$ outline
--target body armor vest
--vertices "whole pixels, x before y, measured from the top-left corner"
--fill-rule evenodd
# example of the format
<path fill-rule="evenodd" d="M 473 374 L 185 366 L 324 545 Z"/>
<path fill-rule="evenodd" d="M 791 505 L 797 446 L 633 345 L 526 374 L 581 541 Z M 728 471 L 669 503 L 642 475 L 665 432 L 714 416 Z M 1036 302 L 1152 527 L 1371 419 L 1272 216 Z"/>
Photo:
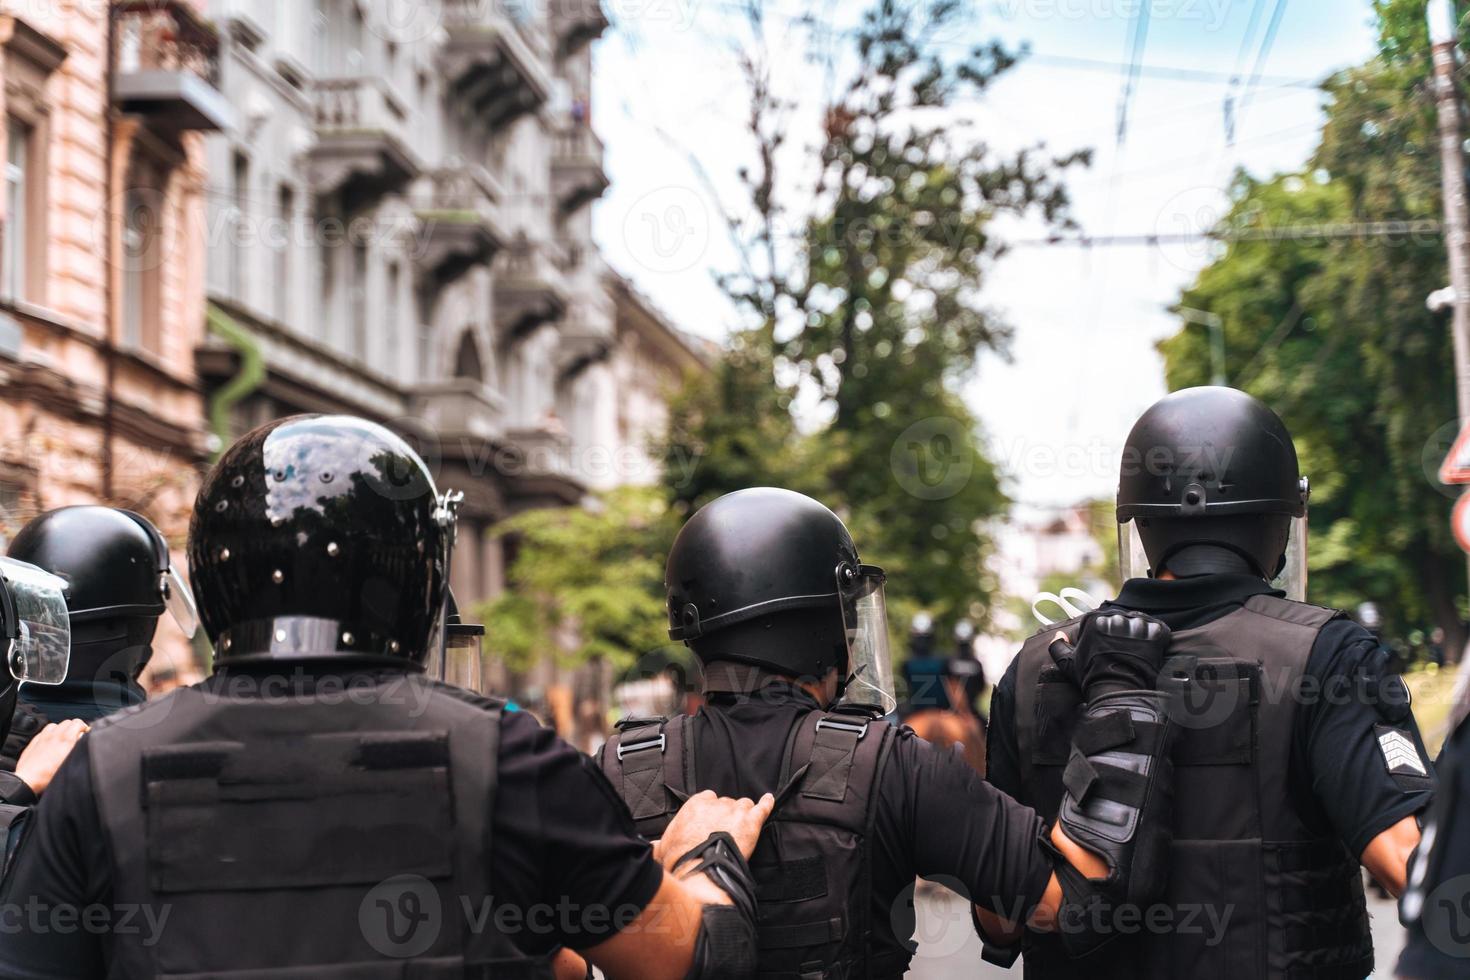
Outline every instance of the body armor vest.
<path fill-rule="evenodd" d="M 166 925 L 151 947 L 142 941 L 147 930 L 117 931 L 113 953 L 115 974 L 138 977 L 345 980 L 349 978 L 550 978 L 546 962 L 523 957 L 489 913 L 489 870 L 501 705 L 414 675 L 386 675 L 366 698 L 297 693 L 275 698 L 232 698 L 224 691 L 183 688 L 158 701 L 123 710 L 97 725 L 89 737 L 91 771 L 101 824 L 109 838 L 113 897 L 118 907 L 169 909 Z"/>
<path fill-rule="evenodd" d="M 813 710 L 800 715 L 784 737 L 785 745 L 776 803 L 751 858 L 758 906 L 758 968 L 755 975 L 763 980 L 896 980 L 902 976 L 911 955 L 906 950 L 870 948 L 872 903 L 870 845 L 882 770 L 894 735 L 889 724 L 865 716 Z M 640 833 L 649 840 L 658 839 L 684 800 L 703 789 L 696 764 L 695 717 L 681 716 L 670 719 L 628 719 L 598 754 L 601 767 L 628 804 Z M 738 746 L 719 749 L 738 752 Z"/>
<path fill-rule="evenodd" d="M 1174 752 L 1174 819 L 1168 890 L 1162 903 L 1135 919 L 1131 931 L 1085 962 L 1068 961 L 1056 942 L 1041 936 L 1025 953 L 1025 977 L 1136 977 L 1220 980 L 1267 977 L 1289 980 L 1362 980 L 1373 968 L 1371 938 L 1358 860 L 1337 837 L 1309 828 L 1298 811 L 1289 778 L 1296 710 L 1307 660 L 1320 630 L 1336 612 L 1259 594 L 1234 611 L 1200 627 L 1175 632 L 1159 681 L 1179 730 Z M 1031 637 L 1017 656 L 1016 719 L 1022 790 L 1017 797 L 1049 820 L 1056 818 L 1063 792 L 1062 779 L 1081 705 L 1080 691 L 1053 666 L 1047 647 L 1059 628 L 1075 642 L 1075 619 Z"/>

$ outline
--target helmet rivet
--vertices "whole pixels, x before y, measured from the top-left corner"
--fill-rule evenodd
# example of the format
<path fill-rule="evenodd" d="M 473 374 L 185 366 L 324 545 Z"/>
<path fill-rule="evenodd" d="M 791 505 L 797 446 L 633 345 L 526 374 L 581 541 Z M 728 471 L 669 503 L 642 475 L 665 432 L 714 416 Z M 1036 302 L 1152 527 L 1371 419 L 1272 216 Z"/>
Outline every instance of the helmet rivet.
<path fill-rule="evenodd" d="M 272 580 L 277 584 L 283 583 L 284 575 L 280 569 L 277 569 L 272 572 Z"/>
<path fill-rule="evenodd" d="M 286 639 L 286 631 L 283 629 L 277 629 L 274 634 L 274 637 L 277 642 L 284 642 Z"/>
<path fill-rule="evenodd" d="M 1185 503 L 1192 505 L 1198 504 L 1200 499 L 1198 492 L 1192 490 L 1186 493 L 1185 498 Z"/>
<path fill-rule="evenodd" d="M 236 475 L 231 481 L 232 487 L 237 488 L 243 487 L 244 479 L 243 475 Z"/>
<path fill-rule="evenodd" d="M 225 636 L 222 640 L 221 646 L 223 650 L 229 650 L 232 644 L 232 640 L 229 636 Z"/>
<path fill-rule="evenodd" d="M 395 640 L 391 640 L 388 645 L 390 652 L 395 654 L 400 651 L 400 643 Z"/>
<path fill-rule="evenodd" d="M 326 551 L 329 556 L 334 557 L 338 556 L 340 551 L 339 545 L 335 542 L 329 542 L 326 547 Z"/>
<path fill-rule="evenodd" d="M 215 508 L 216 511 L 222 513 L 228 509 L 228 500 L 221 499 L 216 503 Z"/>
<path fill-rule="evenodd" d="M 343 645 L 349 646 L 354 643 L 354 635 L 350 632 L 343 632 L 341 636 L 341 641 Z"/>
<path fill-rule="evenodd" d="M 331 483 L 334 479 L 332 472 L 325 472 L 320 474 L 319 478 L 322 483 Z"/>
<path fill-rule="evenodd" d="M 219 560 L 222 562 L 228 561 L 231 556 L 230 550 L 226 547 L 220 549 L 219 554 Z"/>
<path fill-rule="evenodd" d="M 283 482 L 286 477 L 286 472 L 283 468 L 275 471 L 273 475 L 275 482 Z"/>

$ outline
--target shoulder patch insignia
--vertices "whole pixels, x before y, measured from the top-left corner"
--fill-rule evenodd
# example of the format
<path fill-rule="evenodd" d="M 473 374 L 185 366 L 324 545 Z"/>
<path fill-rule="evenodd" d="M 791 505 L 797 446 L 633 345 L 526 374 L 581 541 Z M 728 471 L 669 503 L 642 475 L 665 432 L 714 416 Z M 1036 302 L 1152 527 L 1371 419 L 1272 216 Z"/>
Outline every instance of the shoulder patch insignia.
<path fill-rule="evenodd" d="M 1379 729 L 1378 740 L 1388 772 L 1392 774 L 1428 776 L 1427 769 L 1415 745 L 1408 735 L 1398 729 Z"/>

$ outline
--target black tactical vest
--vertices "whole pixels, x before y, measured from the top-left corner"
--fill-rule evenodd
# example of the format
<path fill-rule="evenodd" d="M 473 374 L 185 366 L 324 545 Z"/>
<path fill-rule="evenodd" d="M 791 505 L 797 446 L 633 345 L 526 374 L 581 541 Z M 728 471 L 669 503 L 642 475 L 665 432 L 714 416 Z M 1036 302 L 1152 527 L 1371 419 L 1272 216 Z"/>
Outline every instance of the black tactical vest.
<path fill-rule="evenodd" d="M 1267 977 L 1289 980 L 1362 980 L 1373 968 L 1371 938 L 1358 860 L 1339 839 L 1308 828 L 1298 811 L 1289 778 L 1296 706 L 1305 667 L 1318 632 L 1336 612 L 1259 594 L 1238 609 L 1203 626 L 1174 633 L 1159 688 L 1171 692 L 1171 713 L 1180 727 L 1174 753 L 1174 820 L 1169 889 L 1162 903 L 1118 929 L 1125 934 L 1086 962 L 1068 961 L 1057 943 L 1043 936 L 1025 954 L 1025 977 L 1138 977 L 1226 980 Z M 1076 620 L 1043 630 L 1023 645 L 1017 664 L 1016 717 L 1023 788 L 1018 798 L 1049 820 L 1056 817 L 1063 792 L 1061 780 L 1080 707 L 1080 693 L 1055 667 L 1046 648 L 1059 629 L 1073 634 Z"/>
<path fill-rule="evenodd" d="M 116 931 L 114 973 L 131 977 L 347 980 L 351 978 L 523 978 L 552 976 L 545 961 L 524 959 L 487 911 L 500 704 L 412 675 L 386 675 L 373 687 L 263 699 L 189 687 L 111 716 L 89 735 L 91 769 L 101 824 L 109 838 L 114 903 L 169 911 L 159 942 L 150 947 L 141 941 L 149 933 Z"/>
<path fill-rule="evenodd" d="M 758 977 L 768 980 L 898 980 L 911 957 L 907 951 L 870 948 L 872 906 L 870 844 L 882 769 L 891 746 L 893 731 L 884 721 L 815 709 L 800 715 L 784 737 L 785 745 L 776 806 L 765 826 L 751 861 L 758 901 Z M 666 719 L 629 719 L 598 754 L 601 767 L 627 803 L 641 835 L 657 840 L 684 800 L 704 788 L 696 766 L 695 725 L 690 715 Z"/>

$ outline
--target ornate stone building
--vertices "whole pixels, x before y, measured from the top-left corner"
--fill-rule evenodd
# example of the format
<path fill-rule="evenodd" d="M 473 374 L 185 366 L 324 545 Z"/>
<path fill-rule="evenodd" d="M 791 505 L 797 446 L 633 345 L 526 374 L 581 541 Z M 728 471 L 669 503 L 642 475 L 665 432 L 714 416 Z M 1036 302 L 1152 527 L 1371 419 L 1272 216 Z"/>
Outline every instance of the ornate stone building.
<path fill-rule="evenodd" d="M 190 2 L 0 3 L 0 75 L 5 125 L 0 134 L 0 156 L 6 161 L 0 244 L 0 534 L 7 536 L 41 509 L 103 501 L 136 509 L 151 518 L 181 552 L 199 473 L 208 451 L 201 381 L 195 369 L 195 349 L 202 340 L 204 312 L 203 134 L 231 125 L 231 113 L 216 86 L 218 36 Z M 160 628 L 158 663 L 188 660 L 188 647 L 169 623 Z"/>
<path fill-rule="evenodd" d="M 591 238 L 591 205 L 606 189 L 601 143 L 591 125 L 590 44 L 608 25 L 596 0 L 428 0 L 404 5 L 338 0 L 211 0 L 221 39 L 221 87 L 237 118 L 234 128 L 209 140 L 207 196 L 209 335 L 198 356 L 217 434 L 224 441 L 269 418 L 301 411 L 343 411 L 383 420 L 416 440 L 443 485 L 466 492 L 452 577 L 462 607 L 495 596 L 506 584 L 503 542 L 485 533 L 495 522 L 529 507 L 575 505 L 590 491 L 649 474 L 627 445 L 647 442 L 660 397 L 704 362 L 630 289 L 610 276 Z"/>

